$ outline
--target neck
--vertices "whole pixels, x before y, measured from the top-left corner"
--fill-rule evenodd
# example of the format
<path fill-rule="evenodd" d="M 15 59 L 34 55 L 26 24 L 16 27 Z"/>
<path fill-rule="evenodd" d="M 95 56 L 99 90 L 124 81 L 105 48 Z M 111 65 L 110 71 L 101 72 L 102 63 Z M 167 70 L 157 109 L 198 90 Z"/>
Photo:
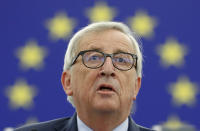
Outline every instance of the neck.
<path fill-rule="evenodd" d="M 99 113 L 95 112 L 96 113 L 92 112 L 88 112 L 85 114 L 81 113 L 77 111 L 79 118 L 89 127 L 95 131 L 111 131 L 119 125 L 124 121 L 125 121 L 129 114 L 130 113 L 124 114 L 117 112 L 97 112 Z"/>

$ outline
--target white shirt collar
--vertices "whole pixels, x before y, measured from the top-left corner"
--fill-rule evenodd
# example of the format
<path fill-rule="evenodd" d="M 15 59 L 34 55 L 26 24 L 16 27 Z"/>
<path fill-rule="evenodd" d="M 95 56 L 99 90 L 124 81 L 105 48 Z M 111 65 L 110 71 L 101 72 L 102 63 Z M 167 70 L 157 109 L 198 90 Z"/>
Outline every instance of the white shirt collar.
<path fill-rule="evenodd" d="M 114 129 L 113 131 L 128 131 L 128 121 L 129 123 L 128 119 L 127 117 L 127 119 Z"/>
<path fill-rule="evenodd" d="M 85 123 L 82 122 L 78 116 L 77 114 L 77 123 L 78 131 L 94 131 L 92 129 L 88 127 Z"/>
<path fill-rule="evenodd" d="M 77 121 L 78 131 L 94 131 L 90 128 L 82 121 L 80 119 L 77 114 Z M 114 129 L 113 131 L 127 131 L 128 129 L 128 117 L 127 119 Z"/>

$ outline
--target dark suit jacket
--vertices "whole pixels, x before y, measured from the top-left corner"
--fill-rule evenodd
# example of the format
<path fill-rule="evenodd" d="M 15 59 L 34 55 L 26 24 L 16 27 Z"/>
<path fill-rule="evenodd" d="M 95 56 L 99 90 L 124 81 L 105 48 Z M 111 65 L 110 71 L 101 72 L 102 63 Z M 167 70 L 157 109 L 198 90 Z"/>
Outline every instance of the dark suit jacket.
<path fill-rule="evenodd" d="M 77 117 L 75 113 L 71 118 L 62 118 L 58 119 L 45 122 L 37 123 L 38 124 L 33 124 L 21 127 L 14 130 L 15 131 L 78 131 L 77 124 Z M 132 117 L 129 117 L 129 124 L 128 131 L 154 131 L 149 129 L 148 129 L 138 125 L 130 118 Z"/>

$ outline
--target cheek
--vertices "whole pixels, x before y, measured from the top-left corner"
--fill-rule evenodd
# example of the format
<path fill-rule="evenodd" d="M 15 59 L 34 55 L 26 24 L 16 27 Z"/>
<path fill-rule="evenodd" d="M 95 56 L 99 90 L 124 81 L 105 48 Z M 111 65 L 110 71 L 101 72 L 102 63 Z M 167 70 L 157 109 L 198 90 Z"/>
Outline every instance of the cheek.
<path fill-rule="evenodd" d="M 134 79 L 135 79 L 134 75 L 130 74 L 128 75 L 123 75 L 125 76 L 121 79 L 122 81 L 122 87 L 123 89 L 122 90 L 126 98 L 127 96 L 127 99 L 132 99 L 134 95 L 135 82 Z"/>
<path fill-rule="evenodd" d="M 72 87 L 74 91 L 74 95 L 80 97 L 84 97 L 88 96 L 89 92 L 90 92 L 93 85 L 98 74 L 97 75 L 97 71 L 96 73 L 95 70 L 85 68 L 87 67 L 85 67 L 80 66 L 82 67 L 76 69 L 75 71 L 74 69 L 74 74 L 72 78 L 73 87 Z"/>

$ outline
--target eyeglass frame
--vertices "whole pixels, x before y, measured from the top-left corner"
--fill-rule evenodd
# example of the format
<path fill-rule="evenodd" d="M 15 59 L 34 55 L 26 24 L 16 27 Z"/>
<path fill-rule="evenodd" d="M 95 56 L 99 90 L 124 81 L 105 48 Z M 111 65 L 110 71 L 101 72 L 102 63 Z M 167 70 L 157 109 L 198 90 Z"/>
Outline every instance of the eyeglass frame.
<path fill-rule="evenodd" d="M 71 66 L 75 64 L 76 62 L 76 61 L 81 54 L 82 58 L 82 63 L 88 68 L 95 69 L 99 68 L 103 66 L 105 62 L 107 57 L 110 57 L 112 61 L 113 66 L 119 70 L 123 71 L 127 71 L 131 69 L 132 69 L 133 65 L 137 71 L 137 62 L 138 58 L 137 55 L 125 52 L 117 52 L 112 54 L 108 54 L 95 49 L 92 50 L 88 50 L 80 51 L 73 61 L 71 65 Z M 127 54 L 132 56 L 133 60 L 135 59 L 135 65 L 134 62 L 130 68 L 125 70 L 123 69 L 119 69 L 113 62 L 113 56 L 117 54 L 121 54 L 119 53 Z M 94 68 L 92 67 L 88 67 L 85 63 L 83 57 L 84 54 L 88 52 L 91 52 L 89 51 L 94 51 L 100 53 L 104 56 L 104 60 L 102 64 L 101 65 Z"/>

